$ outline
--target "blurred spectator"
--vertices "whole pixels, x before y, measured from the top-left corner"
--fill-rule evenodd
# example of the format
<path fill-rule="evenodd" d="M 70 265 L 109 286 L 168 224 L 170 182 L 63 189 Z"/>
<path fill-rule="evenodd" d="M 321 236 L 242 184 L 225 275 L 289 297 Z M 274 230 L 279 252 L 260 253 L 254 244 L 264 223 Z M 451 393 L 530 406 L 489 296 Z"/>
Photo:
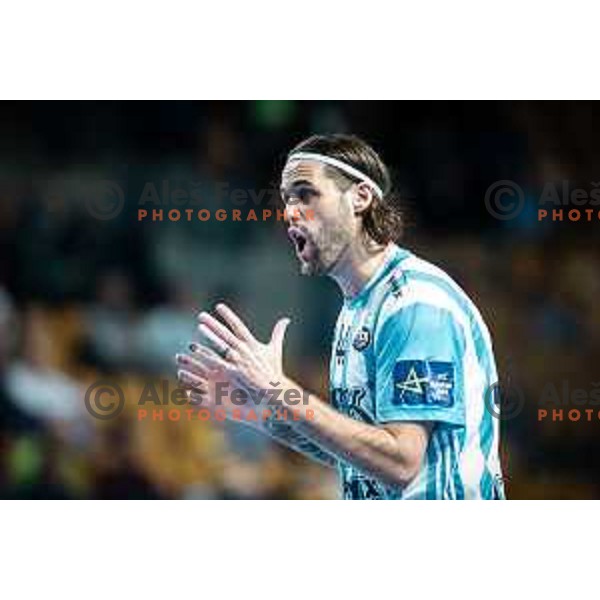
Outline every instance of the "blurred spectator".
<path fill-rule="evenodd" d="M 24 316 L 20 356 L 8 367 L 6 379 L 8 391 L 20 410 L 34 418 L 39 419 L 56 427 L 69 429 L 73 434 L 82 432 L 83 422 L 86 415 L 82 402 L 83 390 L 79 384 L 52 366 L 52 343 L 40 312 L 35 309 L 29 309 Z"/>
<path fill-rule="evenodd" d="M 110 270 L 99 274 L 97 281 L 96 296 L 94 304 L 85 311 L 85 325 L 87 340 L 84 352 L 84 358 L 93 365 L 103 371 L 114 372 L 122 372 L 133 367 L 137 362 L 135 341 L 137 322 L 137 315 L 135 311 L 133 291 L 131 281 L 126 274 L 118 270 Z"/>
<path fill-rule="evenodd" d="M 7 293 L 0 287 L 0 497 L 4 497 L 10 494 L 11 474 L 11 458 L 16 443 L 20 436 L 26 433 L 33 434 L 41 429 L 41 424 L 37 419 L 20 409 L 7 382 L 10 365 L 10 358 L 17 321 L 12 302 Z"/>
<path fill-rule="evenodd" d="M 179 352 L 186 352 L 189 344 L 195 333 L 195 325 L 198 311 L 195 307 L 195 297 L 185 285 L 176 285 L 168 291 L 167 301 L 148 311 L 138 324 L 136 339 L 136 353 L 142 366 L 146 371 L 169 374 L 173 371 L 175 354 Z"/>

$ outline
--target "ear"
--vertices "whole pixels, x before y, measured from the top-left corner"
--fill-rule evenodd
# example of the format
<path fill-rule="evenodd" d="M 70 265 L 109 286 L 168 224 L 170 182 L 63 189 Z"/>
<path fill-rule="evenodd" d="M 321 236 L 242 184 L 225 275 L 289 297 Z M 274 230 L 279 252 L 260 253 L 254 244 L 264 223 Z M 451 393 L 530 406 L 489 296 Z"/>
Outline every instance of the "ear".
<path fill-rule="evenodd" d="M 368 184 L 361 182 L 354 185 L 354 192 L 352 200 L 354 212 L 356 214 L 362 213 L 369 208 L 374 199 L 373 191 Z"/>

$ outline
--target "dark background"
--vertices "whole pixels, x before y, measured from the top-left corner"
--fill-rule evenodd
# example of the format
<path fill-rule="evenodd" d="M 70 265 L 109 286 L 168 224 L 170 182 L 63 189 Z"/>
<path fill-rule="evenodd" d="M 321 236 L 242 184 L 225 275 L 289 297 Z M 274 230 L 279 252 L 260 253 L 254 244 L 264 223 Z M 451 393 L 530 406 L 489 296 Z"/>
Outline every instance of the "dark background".
<path fill-rule="evenodd" d="M 547 187 L 590 190 L 600 185 L 599 153 L 594 133 L 600 129 L 600 104 L 585 102 L 335 102 L 251 101 L 241 102 L 0 102 L 0 489 L 4 498 L 327 498 L 336 496 L 335 475 L 236 425 L 138 421 L 136 401 L 146 382 L 167 376 L 175 388 L 173 355 L 193 337 L 195 313 L 221 299 L 231 302 L 264 339 L 279 316 L 292 316 L 285 358 L 290 372 L 316 391 L 326 392 L 329 344 L 340 297 L 332 281 L 301 278 L 281 221 L 137 221 L 141 197 L 146 187 L 193 190 L 199 194 L 199 208 L 250 211 L 252 204 L 237 206 L 220 188 L 267 191 L 276 186 L 286 151 L 312 132 L 352 132 L 369 140 L 389 166 L 405 206 L 407 229 L 403 244 L 450 272 L 476 302 L 492 332 L 502 383 L 503 401 L 518 414 L 502 423 L 503 461 L 509 498 L 599 498 L 596 473 L 600 461 L 597 408 L 590 422 L 556 421 L 538 421 L 538 411 L 550 388 L 595 390 L 600 332 L 599 221 L 537 221 L 537 202 Z M 119 383 L 128 398 L 122 415 L 110 421 L 93 420 L 82 407 L 86 388 L 100 378 Z M 495 219 L 486 208 L 486 192 L 496 181 L 513 181 L 523 192 L 525 207 L 512 219 Z M 114 219 L 98 219 L 88 208 L 106 195 L 106 182 L 123 193 L 124 207 Z M 164 213 L 178 206 L 162 194 Z"/>

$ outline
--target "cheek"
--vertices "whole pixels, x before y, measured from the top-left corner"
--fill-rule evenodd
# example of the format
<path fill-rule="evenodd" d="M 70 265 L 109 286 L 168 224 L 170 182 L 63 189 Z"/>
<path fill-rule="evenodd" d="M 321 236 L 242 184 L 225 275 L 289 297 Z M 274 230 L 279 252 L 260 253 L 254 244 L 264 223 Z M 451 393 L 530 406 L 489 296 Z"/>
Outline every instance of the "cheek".
<path fill-rule="evenodd" d="M 340 199 L 340 202 L 336 203 L 335 207 L 327 214 L 326 218 L 330 227 L 338 231 L 353 231 L 355 219 L 352 210 L 344 199 Z"/>
<path fill-rule="evenodd" d="M 323 226 L 323 224 L 327 222 L 326 216 L 323 215 L 322 212 L 317 210 L 313 208 L 310 208 L 305 212 L 307 223 L 308 228 L 312 230 L 317 230 Z"/>
<path fill-rule="evenodd" d="M 352 209 L 349 205 L 349 199 L 341 195 L 321 196 L 316 202 L 312 202 L 306 208 L 304 212 L 306 227 L 314 236 L 325 235 L 329 232 L 338 235 L 343 231 L 352 234 L 355 228 L 354 217 Z"/>
<path fill-rule="evenodd" d="M 328 224 L 341 225 L 347 222 L 350 214 L 347 204 L 347 199 L 342 195 L 337 194 L 335 195 L 329 195 L 321 197 L 318 202 L 314 203 L 312 207 L 316 219 Z"/>

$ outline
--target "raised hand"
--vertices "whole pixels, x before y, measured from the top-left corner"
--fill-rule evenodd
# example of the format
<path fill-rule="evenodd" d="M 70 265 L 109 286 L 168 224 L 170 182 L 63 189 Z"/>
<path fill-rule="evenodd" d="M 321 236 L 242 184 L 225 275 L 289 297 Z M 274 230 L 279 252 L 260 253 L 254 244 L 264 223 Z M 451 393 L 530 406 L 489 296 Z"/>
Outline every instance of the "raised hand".
<path fill-rule="evenodd" d="M 285 378 L 282 365 L 283 343 L 289 319 L 285 318 L 279 320 L 273 329 L 270 341 L 266 343 L 259 342 L 232 309 L 220 303 L 216 308 L 217 314 L 223 319 L 224 323 L 209 314 L 204 312 L 199 315 L 199 329 L 204 339 L 210 344 L 191 344 L 192 354 L 178 355 L 178 377 L 181 384 L 188 389 L 191 399 L 202 402 L 205 408 L 221 407 L 228 411 L 239 408 L 244 412 L 257 408 L 257 402 L 262 398 L 266 403 L 264 391 L 280 385 Z M 255 400 L 242 405 L 230 402 L 232 390 L 242 390 Z M 224 388 L 229 393 L 223 394 Z"/>

